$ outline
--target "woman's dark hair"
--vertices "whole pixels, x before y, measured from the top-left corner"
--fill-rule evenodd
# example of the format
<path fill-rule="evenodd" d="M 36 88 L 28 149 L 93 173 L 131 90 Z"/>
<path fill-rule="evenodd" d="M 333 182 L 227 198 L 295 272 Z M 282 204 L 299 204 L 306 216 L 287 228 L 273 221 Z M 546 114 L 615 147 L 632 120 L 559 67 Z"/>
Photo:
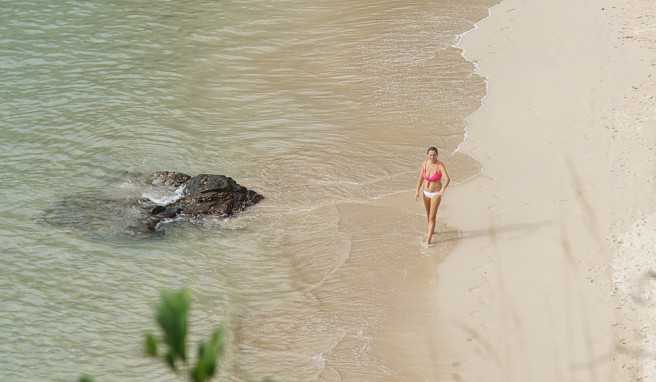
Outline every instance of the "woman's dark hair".
<path fill-rule="evenodd" d="M 431 146 L 427 149 L 426 154 L 427 154 L 431 151 L 433 151 L 437 154 L 439 154 L 437 147 L 433 146 Z"/>

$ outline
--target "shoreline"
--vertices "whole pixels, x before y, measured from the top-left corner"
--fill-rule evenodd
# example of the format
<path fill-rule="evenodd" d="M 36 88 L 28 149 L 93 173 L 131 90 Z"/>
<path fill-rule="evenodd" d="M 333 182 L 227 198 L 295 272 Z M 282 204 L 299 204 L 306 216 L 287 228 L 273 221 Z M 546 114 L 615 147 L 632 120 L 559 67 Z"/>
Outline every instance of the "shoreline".
<path fill-rule="evenodd" d="M 394 271 L 390 269 L 385 270 L 394 278 L 387 281 L 392 284 L 390 299 L 383 308 L 383 319 L 371 345 L 372 357 L 381 360 L 385 368 L 372 370 L 372 375 L 378 374 L 385 381 L 439 379 L 448 375 L 457 375 L 459 366 L 443 359 L 442 348 L 451 341 L 439 328 L 447 323 L 440 317 L 439 304 L 434 303 L 434 294 L 440 283 L 438 274 L 441 264 L 450 257 L 461 238 L 458 230 L 451 225 L 448 218 L 442 218 L 438 223 L 438 235 L 431 246 L 426 246 L 423 242 L 414 244 L 406 251 L 413 255 L 400 263 L 401 269 Z M 400 190 L 371 198 L 358 206 L 366 210 L 372 208 L 391 210 L 392 214 L 383 220 L 389 222 L 401 220 L 406 221 L 407 227 L 423 240 L 425 227 L 422 203 L 408 202 L 408 190 Z M 467 116 L 463 120 L 462 140 L 444 152 L 445 160 L 465 170 L 466 177 L 452 176 L 452 186 L 462 185 L 480 176 L 480 164 L 460 153 L 461 147 L 466 144 L 468 132 Z M 464 62 L 474 67 L 471 76 L 478 77 L 484 84 L 484 91 L 474 110 L 479 110 L 487 96 L 488 80 L 479 73 L 476 64 L 467 59 L 461 44 L 466 35 L 479 29 L 479 24 L 491 16 L 491 9 L 487 7 L 487 15 L 474 23 L 471 28 L 455 36 L 450 48 L 458 51 Z M 359 380 L 347 371 L 339 370 L 340 380 Z M 414 167 L 410 179 L 414 181 Z M 412 206 L 408 212 L 408 203 Z"/>
<path fill-rule="evenodd" d="M 334 272 L 325 282 L 332 285 L 334 279 L 345 285 L 361 285 L 371 289 L 362 305 L 373 302 L 379 312 L 367 318 L 371 321 L 368 329 L 343 336 L 331 349 L 326 358 L 325 370 L 320 373 L 320 380 L 380 380 L 391 381 L 438 380 L 457 371 L 458 366 L 443 360 L 442 348 L 451 341 L 439 328 L 447 323 L 440 317 L 434 295 L 441 282 L 438 276 L 440 265 L 451 256 L 460 238 L 460 232 L 445 218 L 440 218 L 437 229 L 439 235 L 429 247 L 422 243 L 425 227 L 423 206 L 404 186 L 396 191 L 371 195 L 361 200 L 341 201 L 334 204 L 338 213 L 339 231 L 349 238 L 349 257 L 338 272 Z M 459 152 L 460 148 L 467 141 L 467 120 L 462 116 L 462 138 L 458 143 L 444 141 L 445 146 L 439 145 L 444 160 L 461 170 L 452 175 L 452 185 L 457 186 L 471 181 L 480 175 L 480 164 Z M 466 79 L 484 83 L 482 96 L 466 107 L 478 111 L 487 95 L 488 81 L 477 72 L 475 65 L 466 58 L 460 45 L 465 35 L 477 30 L 480 23 L 491 15 L 489 6 L 485 17 L 473 23 L 471 28 L 457 35 L 444 51 L 455 50 L 460 60 L 456 64 L 473 69 Z M 368 353 L 363 363 L 371 363 L 364 369 L 354 366 L 350 360 L 354 353 L 359 360 L 363 349 Z M 415 167 L 395 178 L 403 178 L 403 184 L 415 184 Z M 386 238 L 381 242 L 368 242 L 369 237 Z M 404 239 L 400 241 L 390 240 L 390 234 Z M 425 139 L 425 133 L 414 138 L 418 142 Z M 368 217 L 375 220 L 366 223 Z M 365 345 L 356 345 L 363 340 Z"/>
<path fill-rule="evenodd" d="M 460 152 L 464 145 L 466 145 L 469 133 L 469 123 L 468 119 L 484 105 L 489 93 L 489 82 L 487 78 L 480 73 L 480 69 L 478 63 L 468 60 L 466 51 L 462 44 L 467 35 L 480 29 L 479 24 L 492 16 L 492 9 L 505 0 L 498 0 L 498 2 L 492 6 L 488 8 L 488 15 L 475 23 L 471 29 L 462 33 L 456 37 L 456 41 L 453 47 L 460 50 L 463 58 L 464 59 L 472 64 L 474 69 L 472 73 L 483 79 L 485 90 L 483 96 L 480 100 L 480 104 L 478 108 L 469 115 L 465 117 L 464 124 L 464 131 L 462 140 L 448 156 L 452 156 L 456 153 Z M 480 171 L 478 174 L 472 176 L 471 179 L 481 175 Z"/>

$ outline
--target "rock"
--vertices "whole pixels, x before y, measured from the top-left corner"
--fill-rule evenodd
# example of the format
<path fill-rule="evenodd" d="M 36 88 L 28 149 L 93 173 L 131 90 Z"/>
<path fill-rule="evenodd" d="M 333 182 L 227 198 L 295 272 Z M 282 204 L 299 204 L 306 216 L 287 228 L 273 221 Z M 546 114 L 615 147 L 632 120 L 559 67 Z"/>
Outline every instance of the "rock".
<path fill-rule="evenodd" d="M 171 219 L 179 217 L 195 219 L 204 216 L 212 216 L 229 217 L 261 201 L 263 196 L 240 185 L 231 178 L 223 175 L 202 174 L 192 177 L 185 174 L 166 171 L 156 173 L 151 176 L 152 183 L 156 185 L 169 185 L 178 187 L 185 186 L 183 197 L 168 205 L 155 207 L 150 210 L 147 227 L 155 229 L 159 221 L 166 219 Z"/>
<path fill-rule="evenodd" d="M 216 175 L 202 174 L 192 178 L 187 182 L 186 193 L 190 195 L 194 195 L 212 192 L 239 192 L 242 187 L 237 184 L 233 179 L 222 175 Z"/>
<path fill-rule="evenodd" d="M 231 178 L 221 175 L 202 174 L 194 177 L 186 174 L 169 171 L 160 171 L 147 176 L 142 175 L 136 176 L 132 179 L 142 190 L 127 195 L 118 193 L 111 187 L 81 191 L 67 196 L 44 210 L 41 220 L 51 225 L 74 228 L 87 234 L 95 239 L 124 238 L 145 238 L 164 233 L 160 223 L 173 220 L 194 222 L 205 216 L 230 217 L 259 202 L 263 196 L 240 185 Z"/>
<path fill-rule="evenodd" d="M 153 173 L 149 178 L 151 184 L 157 186 L 171 186 L 178 187 L 190 180 L 191 176 L 183 173 L 179 173 L 167 171 L 162 171 Z"/>

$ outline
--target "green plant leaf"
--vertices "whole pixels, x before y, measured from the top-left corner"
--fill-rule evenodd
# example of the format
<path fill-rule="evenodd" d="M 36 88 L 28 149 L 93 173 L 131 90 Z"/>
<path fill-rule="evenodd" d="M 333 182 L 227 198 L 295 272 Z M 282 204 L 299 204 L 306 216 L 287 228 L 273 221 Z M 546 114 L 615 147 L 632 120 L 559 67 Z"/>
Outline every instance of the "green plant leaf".
<path fill-rule="evenodd" d="M 191 369 L 190 374 L 191 380 L 194 382 L 204 382 L 208 380 L 209 378 L 206 374 L 204 367 L 201 360 L 199 359 L 194 367 Z"/>
<path fill-rule="evenodd" d="M 165 354 L 164 359 L 166 363 L 173 371 L 177 371 L 176 365 L 175 362 L 175 357 L 172 352 L 171 353 L 170 351 Z"/>
<path fill-rule="evenodd" d="M 190 376 L 194 382 L 206 382 L 214 376 L 218 368 L 220 358 L 222 357 L 224 348 L 224 338 L 223 329 L 220 327 L 215 329 L 208 342 L 201 342 L 198 347 L 198 355 L 196 365 L 192 368 Z"/>
<path fill-rule="evenodd" d="M 146 355 L 152 357 L 157 357 L 158 350 L 157 341 L 156 337 L 151 333 L 147 333 L 145 336 L 144 349 Z"/>
<path fill-rule="evenodd" d="M 187 359 L 186 345 L 188 321 L 188 314 L 191 301 L 191 298 L 187 290 L 181 290 L 179 291 L 166 291 L 162 293 L 156 316 L 159 325 L 163 333 L 163 341 L 168 347 L 168 352 L 166 355 L 166 361 L 175 371 L 176 363 L 178 359 L 186 363 Z"/>
<path fill-rule="evenodd" d="M 88 375 L 83 375 L 79 377 L 79 382 L 93 382 L 95 381 L 94 378 Z"/>
<path fill-rule="evenodd" d="M 210 343 L 216 350 L 219 357 L 223 356 L 225 344 L 225 333 L 223 328 L 224 327 L 220 326 L 214 330 L 211 336 Z"/>

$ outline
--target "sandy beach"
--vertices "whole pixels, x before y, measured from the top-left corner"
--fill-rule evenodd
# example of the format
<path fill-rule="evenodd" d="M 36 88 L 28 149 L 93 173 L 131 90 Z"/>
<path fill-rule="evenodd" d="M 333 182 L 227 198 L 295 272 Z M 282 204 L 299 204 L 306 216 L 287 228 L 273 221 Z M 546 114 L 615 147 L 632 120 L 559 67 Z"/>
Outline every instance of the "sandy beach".
<path fill-rule="evenodd" d="M 507 0 L 492 8 L 490 17 L 480 22 L 477 29 L 465 35 L 460 44 L 466 58 L 477 65 L 478 73 L 487 79 L 488 89 L 482 107 L 468 118 L 467 139 L 460 149 L 481 163 L 482 174 L 467 182 L 452 186 L 440 216 L 460 232 L 461 240 L 438 268 L 433 298 L 440 337 L 448 338 L 448 346 L 439 348 L 443 373 L 458 381 L 605 381 L 652 380 L 656 374 L 645 370 L 650 360 L 644 346 L 646 337 L 653 344 L 654 325 L 642 319 L 654 315 L 628 296 L 654 261 L 645 259 L 653 245 L 653 229 L 649 241 L 642 240 L 642 254 L 628 249 L 616 240 L 641 218 L 644 224 L 634 229 L 646 231 L 645 220 L 654 210 L 653 109 L 652 84 L 654 31 L 647 26 L 654 14 L 654 5 L 636 0 L 620 8 L 612 2 L 531 2 Z"/>
<path fill-rule="evenodd" d="M 386 369 L 371 368 L 364 374 L 344 359 L 328 358 L 327 365 L 334 375 L 322 374 L 323 380 L 452 381 L 612 381 L 652 380 L 656 377 L 653 356 L 656 352 L 656 317 L 649 309 L 653 302 L 654 238 L 654 139 L 653 93 L 654 33 L 648 26 L 656 9 L 645 1 L 634 1 L 619 8 L 611 2 L 531 2 L 507 0 L 493 7 L 490 15 L 462 37 L 457 46 L 487 82 L 487 93 L 480 108 L 467 118 L 466 139 L 453 153 L 441 153 L 455 178 L 442 206 L 436 245 L 425 247 L 418 244 L 403 251 L 389 242 L 362 242 L 362 253 L 376 254 L 349 272 L 346 266 L 343 274 L 367 275 L 365 285 L 373 285 L 383 319 L 367 347 Z M 357 228 L 365 226 L 367 235 L 384 237 L 385 225 L 394 224 L 397 236 L 423 235 L 422 205 L 410 206 L 409 196 L 395 194 L 359 206 L 342 209 L 341 230 L 357 236 Z M 358 344 L 343 341 L 333 354 L 346 354 Z M 363 285 L 363 279 L 357 276 L 344 284 Z M 481 168 L 477 176 L 464 175 Z M 354 245 L 350 255 L 357 257 Z"/>

